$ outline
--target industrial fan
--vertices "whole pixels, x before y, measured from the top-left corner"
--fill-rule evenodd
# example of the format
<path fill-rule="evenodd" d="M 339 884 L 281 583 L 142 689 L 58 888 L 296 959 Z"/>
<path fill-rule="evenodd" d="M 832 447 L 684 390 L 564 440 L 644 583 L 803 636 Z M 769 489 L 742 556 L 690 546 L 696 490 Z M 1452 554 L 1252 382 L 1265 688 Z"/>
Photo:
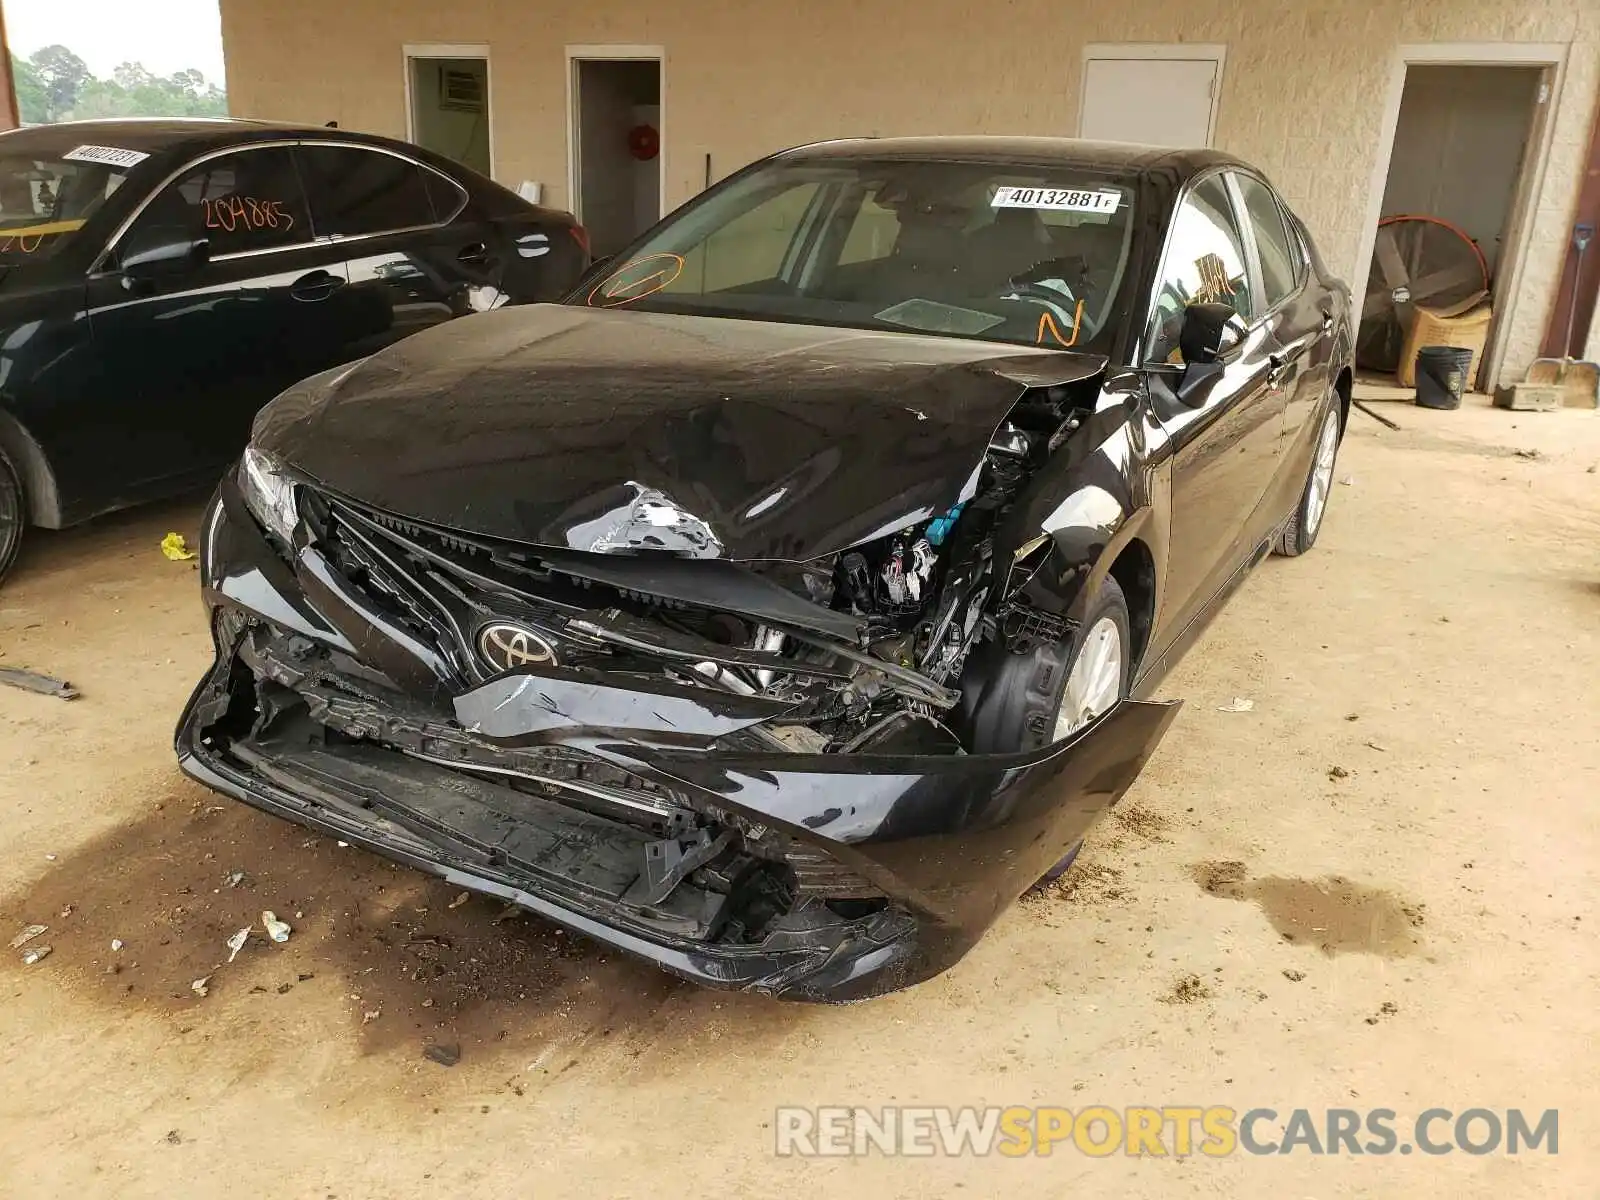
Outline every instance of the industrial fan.
<path fill-rule="evenodd" d="M 1464 231 L 1439 218 L 1415 215 L 1398 215 L 1383 218 L 1379 223 L 1357 341 L 1357 364 L 1364 369 L 1387 372 L 1395 371 L 1417 306 L 1446 309 L 1488 292 L 1489 270 L 1479 247 Z"/>

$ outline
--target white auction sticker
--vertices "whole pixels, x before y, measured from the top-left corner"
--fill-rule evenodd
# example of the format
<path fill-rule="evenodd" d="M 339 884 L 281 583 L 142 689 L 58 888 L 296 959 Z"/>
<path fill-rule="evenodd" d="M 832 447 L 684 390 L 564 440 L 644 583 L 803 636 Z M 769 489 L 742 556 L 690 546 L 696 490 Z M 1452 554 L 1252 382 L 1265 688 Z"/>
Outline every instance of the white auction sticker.
<path fill-rule="evenodd" d="M 94 145 L 81 145 L 61 156 L 65 160 L 88 162 L 127 168 L 134 167 L 150 156 L 146 153 L 127 149 Z"/>
<path fill-rule="evenodd" d="M 1003 186 L 998 188 L 991 202 L 993 208 L 1024 208 L 1106 214 L 1115 212 L 1120 207 L 1121 193 L 1114 191 L 1089 190 L 1040 187 Z"/>

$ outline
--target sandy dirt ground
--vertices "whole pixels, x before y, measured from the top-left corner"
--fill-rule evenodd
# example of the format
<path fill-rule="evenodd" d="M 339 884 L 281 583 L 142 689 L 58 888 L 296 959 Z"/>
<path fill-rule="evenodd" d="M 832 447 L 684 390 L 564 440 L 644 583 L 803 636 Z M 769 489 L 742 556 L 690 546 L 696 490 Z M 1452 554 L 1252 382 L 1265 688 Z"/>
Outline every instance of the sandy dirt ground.
<path fill-rule="evenodd" d="M 170 727 L 209 656 L 193 570 L 157 552 L 168 528 L 195 535 L 195 501 L 36 537 L 0 598 L 0 663 L 61 674 L 83 689 L 74 703 L 0 688 L 0 936 L 43 922 L 51 956 L 31 967 L 0 946 L 0 1195 L 149 1197 L 650 1196 L 695 1186 L 717 1195 L 1067 1195 L 1281 1197 L 1592 1196 L 1600 1149 L 1595 1047 L 1600 1030 L 1600 736 L 1600 416 L 1495 412 L 1479 402 L 1452 414 L 1385 405 L 1401 433 L 1354 414 L 1322 542 L 1305 558 L 1264 563 L 1162 690 L 1188 702 L 1156 759 L 1062 885 L 1017 906 L 959 968 L 908 993 L 841 1009 L 701 991 L 478 898 L 455 907 L 450 888 L 217 798 L 177 773 Z M 1397 1110 L 1400 1128 L 1425 1108 L 1560 1109 L 1559 1155 L 1095 1158 L 1061 1147 L 1048 1157 L 776 1158 L 774 1108 L 786 1105 L 1213 1105 Z M 295 927 L 287 945 L 265 941 L 258 918 L 269 907 Z M 252 921 L 257 931 L 229 965 L 225 939 Z"/>

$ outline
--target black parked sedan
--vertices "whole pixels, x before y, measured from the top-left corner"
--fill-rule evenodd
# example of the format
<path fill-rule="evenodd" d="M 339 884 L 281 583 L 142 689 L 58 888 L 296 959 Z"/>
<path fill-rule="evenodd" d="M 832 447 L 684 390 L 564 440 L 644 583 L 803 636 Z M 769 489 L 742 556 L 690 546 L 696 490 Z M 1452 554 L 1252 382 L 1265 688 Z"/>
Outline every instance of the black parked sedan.
<path fill-rule="evenodd" d="M 803 998 L 852 999 L 908 985 L 954 964 L 1020 893 L 1066 866 L 1090 825 L 1129 787 L 1177 711 L 1146 698 L 1244 574 L 1271 548 L 1295 556 L 1312 546 L 1322 522 L 1351 385 L 1351 305 L 1299 222 L 1258 172 L 1228 157 L 1043 140 L 917 139 L 829 143 L 779 154 L 724 181 L 587 277 L 564 303 L 493 314 L 423 334 L 355 366 L 308 379 L 263 411 L 235 479 L 226 480 L 204 519 L 202 573 L 217 657 L 180 720 L 176 748 L 187 773 L 236 798 L 499 897 L 703 983 Z"/>
<path fill-rule="evenodd" d="M 60 528 L 102 512 L 209 482 L 242 450 L 254 412 L 278 393 L 306 375 L 362 357 L 427 325 L 504 304 L 559 298 L 589 263 L 585 234 L 568 214 L 538 208 L 457 164 L 405 143 L 335 131 L 239 121 L 157 120 L 88 122 L 30 128 L 0 135 L 0 577 L 12 565 L 26 524 Z"/>

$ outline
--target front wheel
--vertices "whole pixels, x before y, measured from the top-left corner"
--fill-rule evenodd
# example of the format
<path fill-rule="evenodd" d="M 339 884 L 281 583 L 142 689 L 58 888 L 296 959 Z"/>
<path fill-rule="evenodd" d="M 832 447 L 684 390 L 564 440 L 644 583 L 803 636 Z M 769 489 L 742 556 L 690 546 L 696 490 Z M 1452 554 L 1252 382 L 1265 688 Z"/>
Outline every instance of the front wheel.
<path fill-rule="evenodd" d="M 1340 412 L 1336 400 L 1329 405 L 1319 428 L 1306 483 L 1298 506 L 1273 546 L 1274 553 L 1285 556 L 1298 556 L 1313 547 L 1319 533 L 1333 484 L 1334 470 L 1340 439 Z"/>
<path fill-rule="evenodd" d="M 26 525 L 27 516 L 25 498 L 19 474 L 4 450 L 0 448 L 0 580 L 3 580 L 15 562 Z"/>

